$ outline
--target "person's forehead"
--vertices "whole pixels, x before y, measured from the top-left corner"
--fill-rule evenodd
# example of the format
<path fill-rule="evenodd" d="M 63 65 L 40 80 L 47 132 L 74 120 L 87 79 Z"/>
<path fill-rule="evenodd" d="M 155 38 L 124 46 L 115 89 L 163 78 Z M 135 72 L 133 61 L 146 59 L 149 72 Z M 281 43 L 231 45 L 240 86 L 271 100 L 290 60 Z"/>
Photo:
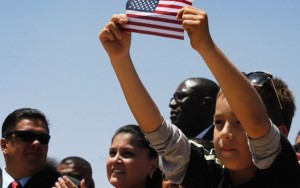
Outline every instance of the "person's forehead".
<path fill-rule="evenodd" d="M 215 115 L 221 115 L 225 113 L 227 113 L 234 114 L 234 113 L 231 108 L 225 96 L 223 94 L 219 96 L 217 100 L 216 105 Z"/>
<path fill-rule="evenodd" d="M 75 172 L 78 171 L 77 168 L 76 169 L 73 163 L 71 164 L 66 165 L 64 164 L 59 164 L 58 169 L 60 172 L 65 173 Z"/>
<path fill-rule="evenodd" d="M 137 140 L 132 134 L 128 133 L 118 133 L 113 140 L 112 145 L 111 143 L 111 148 L 123 148 L 135 150 L 144 150 L 144 148 L 142 148 L 140 144 Z"/>
<path fill-rule="evenodd" d="M 22 119 L 18 121 L 16 125 L 16 130 L 36 130 L 43 131 L 47 132 L 47 130 L 46 126 L 43 121 L 42 121 L 38 119 L 39 120 L 26 119 Z"/>
<path fill-rule="evenodd" d="M 133 135 L 129 133 L 120 133 L 118 134 L 114 137 L 112 145 L 113 144 L 129 144 L 131 145 L 136 143 L 136 142 Z"/>

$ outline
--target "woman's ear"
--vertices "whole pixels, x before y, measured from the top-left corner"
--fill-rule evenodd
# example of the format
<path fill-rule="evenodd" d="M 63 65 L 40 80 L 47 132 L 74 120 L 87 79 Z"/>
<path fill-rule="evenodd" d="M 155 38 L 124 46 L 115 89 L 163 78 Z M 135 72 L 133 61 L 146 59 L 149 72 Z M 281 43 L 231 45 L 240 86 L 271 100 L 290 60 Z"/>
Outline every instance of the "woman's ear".
<path fill-rule="evenodd" d="M 156 159 L 152 159 L 154 160 L 151 160 L 150 168 L 148 174 L 152 179 L 152 177 L 153 175 L 156 170 L 157 170 L 158 166 L 158 160 Z"/>

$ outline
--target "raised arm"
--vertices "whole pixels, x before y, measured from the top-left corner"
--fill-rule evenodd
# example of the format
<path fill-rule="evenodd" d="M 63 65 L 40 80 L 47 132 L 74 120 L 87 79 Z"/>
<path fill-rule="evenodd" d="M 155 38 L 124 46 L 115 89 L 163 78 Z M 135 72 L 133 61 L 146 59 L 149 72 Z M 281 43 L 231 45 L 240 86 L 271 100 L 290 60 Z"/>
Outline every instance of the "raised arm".
<path fill-rule="evenodd" d="M 132 62 L 130 55 L 130 50 L 131 34 L 123 31 L 120 25 L 126 24 L 128 21 L 126 15 L 114 15 L 111 20 L 99 34 L 99 38 L 102 44 L 110 57 L 111 63 L 117 76 L 119 81 L 128 104 L 137 122 L 141 128 L 145 132 L 152 132 L 160 127 L 163 121 L 160 113 L 156 105 L 147 91 L 140 80 Z"/>
<path fill-rule="evenodd" d="M 191 7 L 184 7 L 178 14 L 178 19 L 182 19 L 184 28 L 187 31 L 190 38 L 191 45 L 202 57 L 208 66 L 218 82 L 231 107 L 250 138 L 258 138 L 266 134 L 270 128 L 270 122 L 264 105 L 256 91 L 246 78 L 237 68 L 222 52 L 214 43 L 209 32 L 207 15 L 204 11 Z"/>

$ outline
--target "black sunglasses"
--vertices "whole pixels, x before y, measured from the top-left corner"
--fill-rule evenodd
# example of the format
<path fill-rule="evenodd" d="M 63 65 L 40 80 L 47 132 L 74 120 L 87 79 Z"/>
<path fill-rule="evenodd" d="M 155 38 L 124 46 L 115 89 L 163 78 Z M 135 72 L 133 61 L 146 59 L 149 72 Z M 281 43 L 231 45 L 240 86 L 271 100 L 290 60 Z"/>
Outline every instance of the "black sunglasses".
<path fill-rule="evenodd" d="M 193 94 L 189 94 L 180 92 L 176 92 L 171 99 L 171 100 L 174 99 L 177 101 L 180 101 L 184 98 L 190 96 L 195 97 L 202 98 L 203 96 Z"/>
<path fill-rule="evenodd" d="M 295 151 L 295 152 L 300 153 L 300 143 L 296 143 L 298 144 L 293 145 L 293 147 Z"/>
<path fill-rule="evenodd" d="M 5 135 L 5 138 L 12 137 L 10 136 L 15 135 L 15 138 L 19 140 L 21 140 L 25 142 L 32 142 L 36 140 L 38 140 L 40 143 L 45 145 L 49 143 L 50 139 L 50 135 L 46 133 L 39 133 L 31 131 L 14 131 Z"/>
<path fill-rule="evenodd" d="M 247 74 L 244 73 L 247 78 L 251 83 L 254 86 L 259 87 L 263 87 L 265 84 L 269 82 L 271 85 L 276 96 L 280 109 L 283 110 L 283 108 L 278 95 L 277 91 L 273 82 L 273 75 L 267 72 L 259 71 L 255 71 L 257 72 L 251 72 Z"/>

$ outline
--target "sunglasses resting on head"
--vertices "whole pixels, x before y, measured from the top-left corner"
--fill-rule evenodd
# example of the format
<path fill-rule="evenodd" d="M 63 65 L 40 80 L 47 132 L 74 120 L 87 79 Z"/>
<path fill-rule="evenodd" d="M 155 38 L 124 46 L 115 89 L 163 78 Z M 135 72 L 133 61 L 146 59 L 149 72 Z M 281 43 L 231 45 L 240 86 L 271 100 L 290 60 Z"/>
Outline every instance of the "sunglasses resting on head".
<path fill-rule="evenodd" d="M 248 73 L 249 74 L 243 72 L 243 73 L 254 87 L 258 88 L 262 88 L 267 84 L 269 84 L 272 88 L 276 96 L 279 107 L 281 111 L 281 121 L 283 121 L 283 108 L 280 100 L 275 86 L 273 80 L 273 75 L 270 73 L 262 71 L 254 71 L 256 72 L 252 72 Z"/>
<path fill-rule="evenodd" d="M 23 131 L 19 130 L 21 131 L 14 131 L 9 133 L 4 136 L 4 138 L 8 138 L 13 136 L 11 135 L 14 135 L 14 139 L 15 138 L 22 141 L 27 142 L 32 142 L 36 140 L 38 140 L 40 143 L 45 145 L 49 143 L 50 139 L 50 135 L 46 133 L 40 133 L 32 131 Z"/>

